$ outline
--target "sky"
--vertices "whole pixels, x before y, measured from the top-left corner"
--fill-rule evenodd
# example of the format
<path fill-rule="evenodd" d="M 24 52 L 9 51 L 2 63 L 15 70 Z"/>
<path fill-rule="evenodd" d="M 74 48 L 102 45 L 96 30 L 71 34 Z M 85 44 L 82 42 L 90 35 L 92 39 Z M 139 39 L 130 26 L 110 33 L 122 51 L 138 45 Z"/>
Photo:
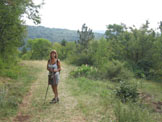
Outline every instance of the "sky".
<path fill-rule="evenodd" d="M 81 29 L 81 27 L 85 22 L 87 26 L 93 30 L 106 30 L 106 26 L 110 24 L 118 24 L 123 23 L 127 25 L 127 26 L 131 26 L 135 25 L 138 29 L 142 24 L 144 24 L 146 20 L 149 20 L 151 28 L 155 29 L 158 27 L 158 23 L 162 20 L 162 0 L 44 0 L 45 4 L 40 10 L 41 20 L 41 24 L 39 25 L 52 28 L 62 28 L 66 29 L 75 30 Z M 29 25 L 34 25 L 31 21 L 27 20 L 26 19 L 26 24 Z M 42 0 L 34 0 L 36 4 L 41 2 L 40 1 Z"/>

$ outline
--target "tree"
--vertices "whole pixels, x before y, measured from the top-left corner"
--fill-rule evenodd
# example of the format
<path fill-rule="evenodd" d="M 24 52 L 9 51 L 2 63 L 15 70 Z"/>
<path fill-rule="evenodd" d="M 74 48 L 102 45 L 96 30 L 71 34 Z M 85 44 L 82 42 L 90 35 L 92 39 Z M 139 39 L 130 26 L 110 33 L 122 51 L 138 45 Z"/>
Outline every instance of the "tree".
<path fill-rule="evenodd" d="M 40 7 L 40 5 L 35 5 L 32 0 L 1 0 L 0 3 L 0 43 L 0 58 L 2 58 L 5 63 L 6 60 L 9 61 L 8 59 L 12 59 L 11 61 L 13 62 L 17 53 L 17 48 L 22 46 L 24 44 L 23 40 L 25 36 L 25 22 L 22 18 L 22 17 L 27 16 L 27 18 L 31 19 L 36 24 L 40 23 L 40 18 L 38 10 Z"/>
<path fill-rule="evenodd" d="M 43 39 L 39 38 L 41 39 L 37 38 L 39 39 L 28 40 L 27 48 L 28 46 L 30 53 L 31 51 L 31 55 L 30 59 L 34 59 L 38 60 L 47 59 L 49 58 L 49 54 L 52 48 L 52 44 L 49 40 Z"/>
<path fill-rule="evenodd" d="M 94 34 L 91 29 L 86 26 L 86 24 L 83 24 L 82 27 L 81 31 L 78 30 L 77 32 L 79 35 L 79 39 L 76 43 L 81 45 L 83 49 L 87 49 L 88 47 L 89 42 L 93 39 L 94 39 Z"/>
<path fill-rule="evenodd" d="M 138 29 L 135 27 L 130 27 L 129 30 L 125 26 L 121 25 L 115 25 L 117 24 L 111 25 L 109 25 L 107 30 L 106 33 L 107 39 L 109 43 L 111 49 L 112 55 L 113 53 L 113 58 L 119 60 L 123 61 L 127 61 L 130 66 L 132 66 L 132 68 L 135 72 L 137 71 L 148 76 L 149 74 L 150 69 L 153 67 L 153 62 L 152 58 L 154 45 L 154 41 L 156 40 L 156 35 L 154 31 L 154 30 L 149 28 L 149 21 L 145 21 L 147 22 L 144 24 Z"/>
<path fill-rule="evenodd" d="M 162 21 L 160 21 L 159 30 L 160 28 L 161 35 L 162 33 Z"/>
<path fill-rule="evenodd" d="M 64 38 L 61 42 L 62 47 L 63 46 L 66 46 L 67 42 Z"/>
<path fill-rule="evenodd" d="M 120 34 L 124 32 L 124 29 L 126 29 L 125 25 L 123 24 L 120 25 L 116 24 L 111 25 L 111 24 L 107 26 L 107 29 L 105 33 L 107 40 L 117 39 L 120 35 Z"/>

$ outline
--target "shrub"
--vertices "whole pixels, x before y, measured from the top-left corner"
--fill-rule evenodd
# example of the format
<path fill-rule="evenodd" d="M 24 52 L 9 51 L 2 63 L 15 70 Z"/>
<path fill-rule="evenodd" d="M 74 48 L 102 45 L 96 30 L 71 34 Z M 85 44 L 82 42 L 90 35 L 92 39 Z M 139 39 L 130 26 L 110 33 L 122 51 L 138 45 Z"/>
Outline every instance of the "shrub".
<path fill-rule="evenodd" d="M 115 81 L 128 80 L 132 78 L 133 77 L 133 73 L 129 71 L 129 70 L 124 67 L 124 63 L 121 62 L 117 60 L 112 60 L 114 61 L 108 61 L 108 62 L 104 64 L 99 67 L 99 71 L 101 75 L 101 77 L 110 79 L 111 81 Z"/>
<path fill-rule="evenodd" d="M 123 103 L 124 101 L 124 103 L 128 101 L 133 101 L 134 103 L 137 99 L 139 94 L 137 90 L 137 85 L 133 83 L 131 83 L 127 81 L 121 81 L 120 84 L 120 86 L 115 89 L 115 92 L 116 96 L 120 98 Z"/>
<path fill-rule="evenodd" d="M 97 69 L 91 66 L 87 65 L 83 65 L 79 67 L 75 70 L 70 73 L 72 75 L 70 76 L 77 77 L 83 77 L 81 76 L 86 77 L 87 77 L 91 78 L 95 76 L 97 73 Z"/>
<path fill-rule="evenodd" d="M 27 51 L 26 53 L 21 56 L 23 60 L 30 60 L 32 55 L 31 51 Z"/>
<path fill-rule="evenodd" d="M 9 77 L 13 79 L 16 79 L 18 76 L 20 72 L 21 66 L 17 65 L 17 62 L 16 61 L 10 62 L 5 62 L 0 59 L 0 76 Z"/>
<path fill-rule="evenodd" d="M 84 64 L 84 65 L 89 64 L 87 65 L 92 65 L 93 63 L 93 62 L 90 55 L 88 55 L 90 54 L 86 52 L 86 50 L 81 51 L 83 52 L 74 52 L 70 55 L 68 57 L 70 63 L 80 66 Z"/>

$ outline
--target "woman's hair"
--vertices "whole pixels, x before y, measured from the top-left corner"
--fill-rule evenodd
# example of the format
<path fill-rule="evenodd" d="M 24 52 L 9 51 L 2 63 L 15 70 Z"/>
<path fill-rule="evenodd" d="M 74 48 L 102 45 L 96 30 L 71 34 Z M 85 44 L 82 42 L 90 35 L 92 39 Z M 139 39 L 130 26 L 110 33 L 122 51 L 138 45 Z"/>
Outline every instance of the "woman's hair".
<path fill-rule="evenodd" d="M 57 50 L 52 50 L 50 53 L 50 60 L 51 58 L 51 54 L 53 53 L 57 54 L 55 56 L 56 59 L 58 59 L 58 55 L 56 51 Z"/>

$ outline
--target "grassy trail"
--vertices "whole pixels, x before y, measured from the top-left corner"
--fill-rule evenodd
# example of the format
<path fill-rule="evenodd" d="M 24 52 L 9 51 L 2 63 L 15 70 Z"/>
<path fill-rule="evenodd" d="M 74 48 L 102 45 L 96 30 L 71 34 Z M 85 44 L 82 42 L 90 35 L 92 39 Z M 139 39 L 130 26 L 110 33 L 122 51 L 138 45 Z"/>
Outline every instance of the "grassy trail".
<path fill-rule="evenodd" d="M 62 62 L 62 68 L 60 81 L 58 87 L 60 102 L 55 104 L 51 104 L 49 103 L 54 96 L 51 87 L 49 87 L 46 103 L 44 105 L 44 99 L 47 86 L 47 80 L 48 72 L 46 69 L 46 61 L 25 61 L 25 65 L 30 67 L 34 69 L 39 69 L 40 71 L 38 72 L 34 70 L 33 72 L 37 72 L 35 76 L 36 79 L 31 86 L 29 91 L 23 99 L 22 105 L 20 104 L 18 112 L 15 116 L 8 119 L 9 122 L 110 122 L 108 121 L 116 122 L 118 118 L 122 118 L 120 122 L 130 121 L 132 122 L 132 115 L 135 115 L 135 118 L 139 119 L 139 122 L 144 122 L 149 119 L 151 120 L 147 122 L 161 122 L 162 118 L 160 112 L 156 112 L 153 108 L 158 106 L 152 106 L 152 100 L 156 102 L 162 100 L 161 93 L 161 85 L 157 85 L 156 83 L 152 83 L 144 81 L 141 85 L 141 91 L 145 93 L 146 97 L 146 100 L 144 100 L 144 104 L 141 104 L 141 106 L 137 105 L 133 109 L 129 106 L 125 104 L 120 104 L 120 107 L 114 96 L 113 89 L 119 84 L 108 81 L 103 82 L 96 80 L 91 80 L 84 77 L 74 78 L 69 78 L 69 73 L 76 67 L 70 66 Z M 119 114 L 115 114 L 115 110 L 117 113 Z M 149 118 L 153 118 L 153 120 Z M 145 96 L 142 97 L 145 98 Z"/>
<path fill-rule="evenodd" d="M 51 87 L 49 87 L 46 103 L 43 105 L 45 94 L 45 93 L 47 86 L 47 78 L 48 72 L 46 69 L 46 61 L 38 61 L 33 65 L 41 67 L 42 70 L 37 77 L 37 80 L 32 84 L 30 92 L 25 96 L 22 103 L 19 107 L 19 109 L 18 114 L 14 117 L 10 119 L 10 121 L 19 122 L 66 122 L 75 122 L 75 121 L 79 122 L 83 122 L 85 121 L 84 116 L 80 110 L 75 107 L 78 103 L 76 99 L 73 97 L 69 91 L 69 88 L 66 82 L 66 80 L 70 71 L 70 69 L 73 67 L 70 67 L 63 63 L 62 64 L 61 78 L 59 83 L 58 90 L 59 94 L 60 102 L 55 104 L 49 104 L 50 100 L 54 97 Z M 32 65 L 30 61 L 28 65 Z"/>

